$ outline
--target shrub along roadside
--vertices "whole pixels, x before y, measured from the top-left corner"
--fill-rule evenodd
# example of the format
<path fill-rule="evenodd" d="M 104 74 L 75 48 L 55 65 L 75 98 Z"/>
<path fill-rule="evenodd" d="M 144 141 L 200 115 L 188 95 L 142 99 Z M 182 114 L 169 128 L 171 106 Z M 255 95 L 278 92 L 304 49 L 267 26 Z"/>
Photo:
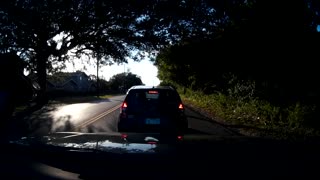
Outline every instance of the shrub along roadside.
<path fill-rule="evenodd" d="M 264 100 L 261 100 L 253 96 L 252 91 L 248 91 L 244 93 L 236 90 L 241 86 L 236 85 L 235 87 L 229 89 L 228 93 L 205 94 L 201 91 L 193 91 L 189 89 L 183 90 L 179 88 L 178 89 L 184 103 L 187 105 L 197 108 L 204 112 L 212 118 L 223 123 L 232 128 L 236 128 L 241 133 L 246 135 L 265 136 L 280 139 L 290 139 L 305 138 L 320 135 L 319 131 L 314 125 L 316 121 L 315 112 L 315 106 L 309 105 L 304 105 L 298 102 L 282 107 L 274 105 Z"/>

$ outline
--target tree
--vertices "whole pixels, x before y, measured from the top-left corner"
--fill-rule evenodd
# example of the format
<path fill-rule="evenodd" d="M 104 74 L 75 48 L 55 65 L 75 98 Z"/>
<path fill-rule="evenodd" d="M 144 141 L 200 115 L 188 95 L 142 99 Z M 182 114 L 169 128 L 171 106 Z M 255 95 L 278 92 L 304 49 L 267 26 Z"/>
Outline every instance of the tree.
<path fill-rule="evenodd" d="M 29 70 L 34 71 L 38 74 L 38 78 L 41 88 L 44 94 L 46 87 L 46 78 L 47 70 L 51 71 L 53 62 L 63 62 L 70 57 L 68 51 L 73 50 L 74 55 L 80 57 L 83 53 L 94 57 L 100 57 L 99 59 L 101 64 L 126 62 L 126 57 L 130 55 L 130 51 L 134 49 L 144 50 L 148 50 L 153 47 L 149 42 L 154 41 L 153 34 L 148 31 L 141 31 L 145 19 L 141 18 L 147 9 L 141 7 L 141 2 L 131 1 L 105 1 L 83 0 L 57 0 L 41 1 L 33 0 L 29 1 L 17 0 L 6 2 L 1 2 L 0 13 L 2 17 L 0 22 L 1 26 L 1 34 L 0 49 L 1 53 L 10 52 L 19 52 L 21 57 L 27 60 Z M 146 2 L 146 6 L 151 4 Z"/>
<path fill-rule="evenodd" d="M 114 91 L 123 93 L 131 87 L 135 85 L 143 85 L 142 81 L 139 76 L 135 75 L 137 74 L 133 74 L 130 72 L 126 72 L 128 73 L 123 73 L 117 74 L 111 77 L 109 81 L 110 88 Z"/>
<path fill-rule="evenodd" d="M 5 54 L 0 54 L 0 94 L 1 98 L 0 103 L 0 114 L 3 121 L 0 124 L 0 128 L 2 128 L 3 123 L 7 122 L 8 118 L 10 117 L 14 110 L 15 105 L 24 104 L 32 100 L 35 94 L 35 90 L 33 86 L 33 82 L 27 77 L 23 74 L 23 70 L 24 64 L 22 59 L 18 57 L 15 53 L 7 53 Z"/>
<path fill-rule="evenodd" d="M 246 3 L 239 1 L 225 1 L 226 4 L 219 4 L 220 1 L 207 1 L 220 14 L 224 11 L 227 21 L 218 25 L 220 30 L 209 38 L 205 39 L 186 39 L 178 44 L 167 47 L 161 50 L 155 61 L 158 68 L 158 78 L 164 82 L 207 92 L 222 91 L 228 87 L 228 79 L 234 76 L 239 80 L 249 81 L 254 80 L 261 95 L 269 100 L 271 98 L 278 102 L 302 100 L 309 94 L 313 94 L 317 92 L 314 83 L 318 81 L 319 74 L 316 68 L 316 61 L 312 57 L 317 52 L 319 36 L 319 33 L 313 33 L 316 29 L 317 12 L 315 3 L 307 9 L 313 16 L 312 21 L 305 21 L 297 20 L 298 10 L 302 10 L 303 6 L 296 2 L 276 1 L 246 1 Z M 303 57 L 303 62 L 292 62 L 297 57 Z M 307 34 L 302 32 L 309 28 L 313 29 Z"/>
<path fill-rule="evenodd" d="M 0 6 L 0 25 L 1 29 L 0 52 L 18 52 L 28 63 L 29 69 L 36 72 L 43 92 L 45 93 L 46 73 L 53 68 L 52 64 L 56 62 L 63 62 L 73 55 L 79 57 L 84 54 L 98 59 L 100 64 L 121 63 L 127 61 L 126 57 L 132 55 L 130 50 L 138 50 L 151 52 L 167 45 L 192 39 L 211 39 L 229 31 L 233 32 L 240 27 L 245 31 L 252 29 L 247 34 L 255 34 L 264 33 L 268 34 L 269 30 L 274 31 L 278 28 L 295 30 L 300 28 L 292 28 L 292 23 L 295 24 L 296 18 L 292 18 L 292 11 L 287 11 L 287 5 L 296 4 L 292 3 L 273 1 L 263 2 L 259 4 L 254 0 L 245 0 L 241 1 L 233 0 L 220 0 L 216 1 L 196 0 L 185 1 L 181 0 L 160 1 L 156 0 L 140 0 L 136 1 L 126 0 L 51 0 L 43 1 L 33 0 L 27 1 L 19 0 L 1 1 Z M 313 4 L 309 10 L 312 17 L 318 11 Z M 250 19 L 251 24 L 259 24 L 258 28 L 251 29 L 250 22 L 246 19 Z M 143 53 L 133 56 L 134 60 L 139 60 Z M 279 14 L 285 14 L 282 19 L 277 18 Z M 312 28 L 316 23 L 315 18 L 312 19 Z M 254 14 L 259 16 L 249 18 Z M 276 33 L 270 33 L 272 37 Z M 279 37 L 284 34 L 278 33 Z"/>
<path fill-rule="evenodd" d="M 40 74 L 44 75 L 46 67 L 50 70 L 52 62 L 57 61 L 63 61 L 69 58 L 68 51 L 75 48 L 74 55 L 89 54 L 95 57 L 99 56 L 103 59 L 102 63 L 115 62 L 126 62 L 125 57 L 130 55 L 130 50 L 149 50 L 167 43 L 177 41 L 183 36 L 195 36 L 197 33 L 209 35 L 213 32 L 208 31 L 214 22 L 211 17 L 213 10 L 201 1 L 168 1 L 146 0 L 132 1 L 128 0 L 120 1 L 111 0 L 107 1 L 100 0 L 96 1 L 92 0 L 55 0 L 43 1 L 33 0 L 29 1 L 17 0 L 7 2 L 1 2 L 1 35 L 6 38 L 1 40 L 0 48 L 1 52 L 14 51 L 22 52 L 22 56 L 28 60 L 30 65 L 29 69 L 36 69 Z M 201 18 L 201 21 L 191 18 Z"/>
<path fill-rule="evenodd" d="M 98 92 L 101 93 L 106 93 L 109 89 L 109 82 L 102 78 L 99 78 L 99 80 L 97 84 L 97 85 L 99 88 Z"/>

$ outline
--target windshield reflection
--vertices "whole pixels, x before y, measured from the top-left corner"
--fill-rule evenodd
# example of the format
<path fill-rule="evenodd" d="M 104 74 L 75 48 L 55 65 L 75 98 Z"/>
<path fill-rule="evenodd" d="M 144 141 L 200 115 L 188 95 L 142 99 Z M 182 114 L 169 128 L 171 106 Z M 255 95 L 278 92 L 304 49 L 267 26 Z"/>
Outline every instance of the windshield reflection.
<path fill-rule="evenodd" d="M 156 153 L 155 149 L 157 148 L 157 144 L 150 144 L 130 143 L 121 143 L 113 142 L 109 140 L 103 140 L 105 141 L 100 141 L 96 142 L 92 141 L 93 142 L 70 143 L 66 143 L 50 142 L 46 143 L 49 145 L 64 147 L 69 148 L 73 148 L 81 150 L 88 149 L 98 150 L 115 153 Z"/>
<path fill-rule="evenodd" d="M 106 150 L 110 151 L 114 150 L 117 152 L 125 151 L 129 153 L 154 153 L 157 146 L 158 145 L 152 144 L 148 144 L 130 143 L 124 143 L 126 144 L 119 143 L 115 143 L 108 140 L 107 140 L 99 143 L 99 149 L 102 150 Z"/>
<path fill-rule="evenodd" d="M 48 144 L 50 145 L 59 146 L 71 148 L 82 149 L 96 149 L 97 145 L 97 142 L 93 142 L 79 143 L 61 143 L 49 142 Z"/>

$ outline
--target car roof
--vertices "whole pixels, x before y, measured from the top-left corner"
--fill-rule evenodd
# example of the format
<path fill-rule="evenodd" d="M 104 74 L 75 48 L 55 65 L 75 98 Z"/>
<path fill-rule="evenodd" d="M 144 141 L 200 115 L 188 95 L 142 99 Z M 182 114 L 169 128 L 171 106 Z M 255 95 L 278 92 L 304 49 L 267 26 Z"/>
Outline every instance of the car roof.
<path fill-rule="evenodd" d="M 175 90 L 173 87 L 169 86 L 151 86 L 139 85 L 135 85 L 137 86 L 133 86 L 128 90 L 137 89 L 164 89 L 165 90 L 166 89 L 171 90 Z"/>

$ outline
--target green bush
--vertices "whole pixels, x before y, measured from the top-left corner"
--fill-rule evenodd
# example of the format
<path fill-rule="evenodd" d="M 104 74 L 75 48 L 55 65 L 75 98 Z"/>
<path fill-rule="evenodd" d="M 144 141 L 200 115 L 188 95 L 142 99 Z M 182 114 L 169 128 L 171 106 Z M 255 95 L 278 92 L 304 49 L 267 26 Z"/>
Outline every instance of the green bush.
<path fill-rule="evenodd" d="M 212 94 L 205 94 L 201 91 L 193 91 L 189 89 L 182 91 L 182 89 L 178 88 L 183 100 L 206 111 L 229 124 L 246 126 L 264 130 L 266 134 L 276 137 L 288 137 L 293 135 L 301 136 L 315 134 L 317 130 L 306 126 L 307 116 L 310 121 L 310 114 L 314 113 L 315 107 L 304 105 L 298 102 L 285 107 L 276 106 L 267 101 L 258 99 L 254 96 L 255 92 L 255 84 L 251 82 L 237 82 L 230 87 L 226 93 L 219 92 Z"/>

